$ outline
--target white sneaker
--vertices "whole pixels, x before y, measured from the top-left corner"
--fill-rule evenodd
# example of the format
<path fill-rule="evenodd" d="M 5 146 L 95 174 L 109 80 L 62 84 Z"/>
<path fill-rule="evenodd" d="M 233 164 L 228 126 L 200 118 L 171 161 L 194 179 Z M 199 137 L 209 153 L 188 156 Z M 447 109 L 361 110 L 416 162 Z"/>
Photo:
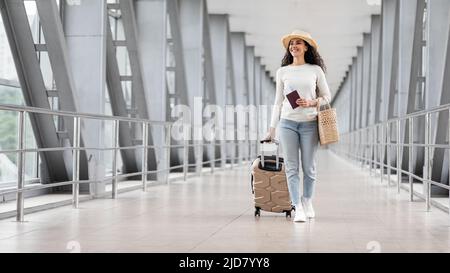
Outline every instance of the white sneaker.
<path fill-rule="evenodd" d="M 310 218 L 314 218 L 315 216 L 315 212 L 313 208 L 311 198 L 307 198 L 301 197 L 301 202 L 305 211 L 306 217 Z"/>
<path fill-rule="evenodd" d="M 293 221 L 296 222 L 305 222 L 306 220 L 306 216 L 302 207 L 303 207 L 301 204 L 300 206 L 296 206 L 295 212 L 295 216 Z"/>

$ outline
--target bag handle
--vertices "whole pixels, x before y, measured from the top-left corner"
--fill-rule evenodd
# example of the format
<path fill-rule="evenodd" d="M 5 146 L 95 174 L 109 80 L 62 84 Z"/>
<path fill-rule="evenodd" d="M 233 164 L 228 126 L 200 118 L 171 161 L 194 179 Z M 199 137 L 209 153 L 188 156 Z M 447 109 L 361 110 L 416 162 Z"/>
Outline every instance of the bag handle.
<path fill-rule="evenodd" d="M 331 109 L 331 106 L 327 98 L 325 97 L 318 97 L 317 100 L 317 106 L 316 104 L 317 112 L 321 111 L 320 110 L 320 99 L 324 99 L 327 103 L 329 109 Z"/>
<path fill-rule="evenodd" d="M 261 140 L 260 142 L 261 144 L 268 143 L 272 143 L 276 144 L 277 148 L 276 153 L 276 167 L 278 170 L 279 166 L 279 143 L 276 139 L 270 140 L 265 139 L 267 140 Z M 261 165 L 263 168 L 265 163 L 264 160 L 264 153 L 262 149 L 261 150 Z"/>

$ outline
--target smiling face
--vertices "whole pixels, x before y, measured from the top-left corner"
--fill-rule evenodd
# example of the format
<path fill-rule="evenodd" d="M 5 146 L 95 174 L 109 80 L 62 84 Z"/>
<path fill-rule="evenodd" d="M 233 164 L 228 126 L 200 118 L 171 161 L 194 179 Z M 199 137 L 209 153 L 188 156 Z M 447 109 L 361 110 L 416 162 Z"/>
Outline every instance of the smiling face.
<path fill-rule="evenodd" d="M 293 38 L 295 39 L 290 40 L 289 45 L 289 50 L 290 54 L 294 57 L 298 57 L 304 55 L 308 48 L 306 44 L 303 39 L 297 38 Z"/>

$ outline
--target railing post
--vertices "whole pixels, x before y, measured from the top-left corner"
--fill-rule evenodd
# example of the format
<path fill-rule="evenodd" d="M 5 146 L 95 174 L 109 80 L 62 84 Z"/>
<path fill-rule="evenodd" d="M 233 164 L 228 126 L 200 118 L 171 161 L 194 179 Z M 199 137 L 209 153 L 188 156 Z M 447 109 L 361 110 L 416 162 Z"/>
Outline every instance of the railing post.
<path fill-rule="evenodd" d="M 230 162 L 230 169 L 233 169 L 233 166 L 235 158 L 236 152 L 235 148 L 236 148 L 235 140 L 230 141 L 231 143 L 231 147 L 230 151 L 231 149 Z"/>
<path fill-rule="evenodd" d="M 400 194 L 400 188 L 402 180 L 402 171 L 401 148 L 401 122 L 399 118 L 396 123 L 397 127 L 397 193 Z"/>
<path fill-rule="evenodd" d="M 354 142 L 352 143 L 355 143 L 355 150 L 353 154 L 354 161 L 355 161 L 358 166 L 359 164 L 359 140 L 358 142 L 359 135 L 359 131 L 355 131 L 354 134 Z"/>
<path fill-rule="evenodd" d="M 349 132 L 346 137 L 347 143 L 347 144 L 345 152 L 346 156 L 348 160 L 351 160 L 351 147 L 350 143 L 351 143 L 352 132 Z"/>
<path fill-rule="evenodd" d="M 391 170 L 392 172 L 391 163 L 392 160 L 391 155 L 391 142 L 392 144 L 391 137 L 391 124 L 392 123 L 388 122 L 386 124 L 386 136 L 387 142 L 386 146 L 387 152 L 387 172 L 388 184 L 388 188 L 391 184 Z"/>
<path fill-rule="evenodd" d="M 409 160 L 408 164 L 409 180 L 410 200 L 411 201 L 415 200 L 414 199 L 413 179 L 412 175 L 413 171 L 413 164 L 414 144 L 414 122 L 413 117 L 409 117 L 409 146 L 410 144 L 409 151 L 408 160 Z"/>
<path fill-rule="evenodd" d="M 202 140 L 194 140 L 195 146 L 194 144 L 194 149 L 197 151 L 193 154 L 195 154 L 196 168 L 196 175 L 200 175 L 202 174 L 203 162 L 203 145 Z"/>
<path fill-rule="evenodd" d="M 361 169 L 364 169 L 365 160 L 364 156 L 365 152 L 365 145 L 363 136 L 364 134 L 364 130 L 362 129 L 361 128 L 359 134 L 360 152 L 360 161 Z"/>
<path fill-rule="evenodd" d="M 371 132 L 370 135 L 371 135 L 370 138 L 371 142 L 370 140 L 371 145 L 370 150 L 370 174 L 373 175 L 374 168 L 375 154 L 375 131 L 375 126 L 374 126 L 370 127 Z"/>
<path fill-rule="evenodd" d="M 356 157 L 356 161 L 358 166 L 361 167 L 362 163 L 361 162 L 362 157 L 361 159 L 361 134 L 360 136 L 361 131 L 359 130 L 358 129 L 355 133 L 356 141 L 356 145 L 355 145 L 357 150 L 356 151 L 355 155 Z"/>
<path fill-rule="evenodd" d="M 430 211 L 430 204 L 431 186 L 428 180 L 430 179 L 430 146 L 429 146 L 431 142 L 430 139 L 430 114 L 426 112 L 425 117 L 425 162 L 423 180 L 424 178 L 423 184 L 424 182 L 424 188 L 426 208 L 427 211 Z"/>
<path fill-rule="evenodd" d="M 222 140 L 224 139 L 220 140 L 221 146 L 221 169 L 224 170 L 226 169 L 226 157 L 228 149 L 227 150 L 226 144 L 227 146 L 226 140 Z"/>
<path fill-rule="evenodd" d="M 166 176 L 166 184 L 169 183 L 170 168 L 170 164 L 171 142 L 171 124 L 166 124 L 165 127 L 166 127 L 165 140 L 165 148 L 166 154 L 165 158 L 166 160 L 166 164 L 165 164 L 167 169 Z"/>
<path fill-rule="evenodd" d="M 347 144 L 348 144 L 346 148 L 346 155 L 348 160 L 351 161 L 352 157 L 351 159 L 351 151 L 352 151 L 350 143 L 351 143 L 352 136 L 352 132 L 349 132 L 347 136 Z"/>
<path fill-rule="evenodd" d="M 349 156 L 351 161 L 354 161 L 355 157 L 354 159 L 354 146 L 352 145 L 350 145 L 349 149 L 350 153 L 349 151 Z M 355 143 L 355 139 L 354 138 L 355 132 L 351 132 L 350 139 L 350 143 Z"/>
<path fill-rule="evenodd" d="M 353 146 L 351 145 L 349 145 L 348 151 L 349 151 L 348 156 L 350 161 L 353 161 L 354 160 L 353 155 Z M 350 143 L 354 143 L 354 139 L 353 141 L 354 136 L 354 132 L 351 132 L 349 136 Z"/>
<path fill-rule="evenodd" d="M 24 221 L 24 194 L 22 191 L 24 187 L 24 170 L 25 158 L 24 154 L 25 140 L 25 112 L 21 110 L 18 114 L 18 128 L 17 132 L 18 140 L 18 144 L 17 167 L 17 186 L 16 211 L 16 219 L 19 223 Z"/>
<path fill-rule="evenodd" d="M 145 192 L 147 188 L 147 181 L 148 161 L 148 124 L 147 122 L 143 122 L 142 127 L 142 136 L 143 142 L 142 140 L 143 145 L 142 158 L 142 164 L 141 168 L 142 176 L 142 190 Z"/>
<path fill-rule="evenodd" d="M 355 159 L 358 166 L 360 166 L 360 131 L 358 130 L 356 131 L 355 132 L 355 148 L 356 150 L 354 154 Z"/>
<path fill-rule="evenodd" d="M 187 177 L 189 157 L 189 140 L 185 139 L 183 142 L 183 178 L 185 182 L 187 178 Z"/>
<path fill-rule="evenodd" d="M 242 157 L 241 159 L 240 149 L 240 145 L 241 145 L 239 140 L 237 139 L 235 143 L 236 159 L 235 163 L 237 168 L 238 167 L 241 165 Z"/>
<path fill-rule="evenodd" d="M 354 136 L 355 150 L 353 154 L 354 156 L 354 160 L 356 161 L 356 165 L 360 166 L 359 162 L 360 158 L 359 154 L 360 152 L 359 145 L 360 147 L 359 138 L 359 132 L 357 129 L 354 133 Z"/>
<path fill-rule="evenodd" d="M 248 162 L 252 162 L 255 157 L 255 155 L 254 151 L 255 151 L 254 147 L 254 143 L 250 138 L 250 134 L 248 137 L 249 148 L 250 147 L 249 149 Z"/>
<path fill-rule="evenodd" d="M 346 151 L 345 151 L 347 159 L 351 161 L 351 144 L 350 146 L 352 136 L 352 132 L 349 132 L 346 137 L 347 141 Z"/>
<path fill-rule="evenodd" d="M 112 181 L 112 198 L 114 199 L 117 197 L 118 187 L 117 164 L 117 160 L 119 144 L 119 130 L 120 124 L 119 120 L 114 120 L 114 141 L 113 160 Z"/>
<path fill-rule="evenodd" d="M 373 154 L 374 162 L 374 174 L 376 177 L 376 171 L 378 166 L 379 150 L 378 133 L 378 126 L 376 125 L 374 125 L 374 130 L 373 134 L 374 140 L 373 138 L 374 146 L 374 152 L 373 150 L 374 156 Z"/>
<path fill-rule="evenodd" d="M 72 173 L 72 180 L 74 183 L 72 184 L 73 198 L 73 204 L 74 208 L 78 208 L 79 206 L 79 171 L 80 149 L 79 151 L 80 145 L 80 117 L 74 117 L 74 121 L 73 140 L 73 157 L 72 164 L 73 162 Z"/>
<path fill-rule="evenodd" d="M 243 165 L 245 155 L 245 151 L 244 146 L 245 148 L 245 142 L 241 140 L 236 141 L 238 142 L 237 150 L 238 158 L 237 166 L 239 166 L 239 167 Z"/>
<path fill-rule="evenodd" d="M 448 168 L 450 171 L 450 109 L 449 107 L 448 116 L 448 137 L 449 139 L 447 144 L 448 148 L 447 147 L 448 159 Z M 449 213 L 449 220 L 450 218 L 450 189 L 449 192 Z M 450 185 L 450 175 L 448 175 L 449 179 L 449 181 L 448 185 Z"/>
<path fill-rule="evenodd" d="M 211 173 L 214 173 L 215 162 L 216 158 L 215 157 L 216 153 L 215 152 L 216 147 L 215 146 L 215 140 L 213 139 L 211 139 L 211 152 L 210 161 Z"/>
<path fill-rule="evenodd" d="M 384 128 L 383 124 L 380 124 L 380 161 L 380 180 L 381 184 L 383 182 L 384 168 L 384 153 L 385 149 L 384 144 Z"/>
<path fill-rule="evenodd" d="M 364 140 L 363 147 L 363 153 L 364 165 L 364 169 L 368 167 L 368 157 L 370 153 L 369 153 L 368 149 L 369 145 L 368 140 L 369 142 L 369 130 L 367 127 L 363 129 L 363 142 Z"/>
<path fill-rule="evenodd" d="M 359 132 L 358 130 L 354 132 L 354 142 L 352 143 L 355 143 L 355 150 L 353 154 L 354 160 L 358 166 L 359 164 L 359 142 L 358 140 L 359 136 Z"/>
<path fill-rule="evenodd" d="M 245 157 L 245 141 L 243 140 L 238 141 L 240 142 L 239 146 L 238 151 L 241 151 L 242 150 L 241 154 L 239 156 L 239 164 L 240 162 L 239 166 L 243 166 L 244 165 Z"/>
<path fill-rule="evenodd" d="M 364 142 L 365 140 L 364 145 L 364 167 L 367 168 L 369 163 L 370 150 L 370 142 L 369 144 L 370 138 L 370 128 L 367 128 L 367 126 L 364 130 L 365 133 Z"/>

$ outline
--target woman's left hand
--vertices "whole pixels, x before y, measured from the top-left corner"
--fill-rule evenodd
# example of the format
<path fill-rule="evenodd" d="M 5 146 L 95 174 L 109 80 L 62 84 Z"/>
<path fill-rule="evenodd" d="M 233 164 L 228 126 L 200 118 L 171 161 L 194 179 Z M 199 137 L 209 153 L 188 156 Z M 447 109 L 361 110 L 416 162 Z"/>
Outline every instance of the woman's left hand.
<path fill-rule="evenodd" d="M 308 107 L 315 107 L 316 105 L 316 100 L 309 100 L 301 98 L 302 99 L 297 99 L 296 102 L 299 106 L 307 108 Z"/>

